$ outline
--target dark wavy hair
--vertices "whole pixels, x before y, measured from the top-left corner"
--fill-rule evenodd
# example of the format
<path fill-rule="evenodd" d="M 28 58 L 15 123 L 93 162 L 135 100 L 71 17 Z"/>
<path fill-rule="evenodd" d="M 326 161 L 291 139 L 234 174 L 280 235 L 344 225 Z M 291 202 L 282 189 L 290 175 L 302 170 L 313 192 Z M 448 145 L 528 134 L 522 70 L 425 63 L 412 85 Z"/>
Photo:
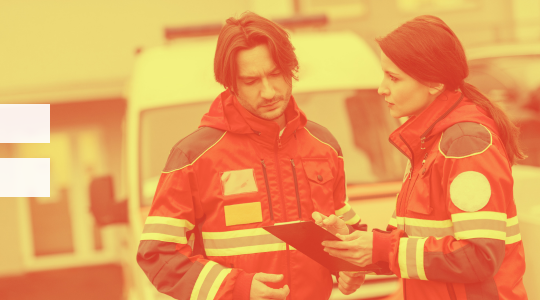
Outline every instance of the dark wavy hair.
<path fill-rule="evenodd" d="M 214 72 L 216 81 L 225 87 L 235 91 L 237 87 L 236 81 L 237 73 L 237 55 L 238 51 L 252 48 L 259 45 L 263 44 L 267 45 L 275 64 L 280 70 L 285 78 L 289 81 L 293 78 L 297 81 L 298 62 L 287 32 L 277 24 L 250 11 L 244 13 L 237 19 L 232 17 L 226 20 L 226 24 L 222 28 L 219 35 L 214 60 Z"/>
<path fill-rule="evenodd" d="M 465 96 L 487 112 L 497 125 L 498 130 L 505 147 L 509 161 L 513 165 L 517 160 L 526 158 L 518 144 L 519 128 L 513 124 L 501 108 L 493 103 L 474 86 L 464 81 L 469 74 L 468 66 L 464 50 L 459 40 L 453 31 L 438 17 L 423 14 L 403 24 L 387 35 L 376 40 L 384 54 L 400 69 L 416 80 L 424 84 L 431 83 L 442 83 L 446 89 L 455 90 L 459 89 Z"/>

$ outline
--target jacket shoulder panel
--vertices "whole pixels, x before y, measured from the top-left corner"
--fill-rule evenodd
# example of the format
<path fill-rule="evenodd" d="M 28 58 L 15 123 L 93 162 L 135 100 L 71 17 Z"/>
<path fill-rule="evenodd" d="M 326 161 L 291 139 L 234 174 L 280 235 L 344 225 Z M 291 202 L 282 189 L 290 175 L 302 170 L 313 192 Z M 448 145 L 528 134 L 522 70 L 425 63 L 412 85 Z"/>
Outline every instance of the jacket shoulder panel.
<path fill-rule="evenodd" d="M 312 121 L 308 120 L 305 129 L 315 138 L 321 142 L 329 146 L 336 152 L 338 156 L 343 156 L 341 148 L 339 144 L 335 138 L 330 132 L 327 128 Z"/>
<path fill-rule="evenodd" d="M 492 134 L 487 128 L 480 124 L 472 122 L 462 122 L 453 125 L 445 130 L 440 140 L 439 147 L 440 152 L 447 158 L 462 158 L 480 154 L 487 150 L 492 144 Z"/>
<path fill-rule="evenodd" d="M 171 150 L 163 172 L 169 172 L 181 169 L 188 165 L 192 164 L 209 149 L 219 142 L 226 132 L 226 131 L 221 130 L 210 127 L 201 127 L 178 142 L 174 146 Z"/>

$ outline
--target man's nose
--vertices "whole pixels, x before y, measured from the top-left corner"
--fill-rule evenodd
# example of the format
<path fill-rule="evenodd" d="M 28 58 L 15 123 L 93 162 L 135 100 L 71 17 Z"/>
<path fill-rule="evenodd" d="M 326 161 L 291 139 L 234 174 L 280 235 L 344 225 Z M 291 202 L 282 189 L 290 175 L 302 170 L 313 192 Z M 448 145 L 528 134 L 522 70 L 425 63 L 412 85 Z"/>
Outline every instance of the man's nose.
<path fill-rule="evenodd" d="M 276 93 L 275 94 L 275 89 L 270 85 L 269 81 L 265 78 L 262 79 L 262 84 L 261 97 L 268 100 L 271 99 L 273 99 Z"/>

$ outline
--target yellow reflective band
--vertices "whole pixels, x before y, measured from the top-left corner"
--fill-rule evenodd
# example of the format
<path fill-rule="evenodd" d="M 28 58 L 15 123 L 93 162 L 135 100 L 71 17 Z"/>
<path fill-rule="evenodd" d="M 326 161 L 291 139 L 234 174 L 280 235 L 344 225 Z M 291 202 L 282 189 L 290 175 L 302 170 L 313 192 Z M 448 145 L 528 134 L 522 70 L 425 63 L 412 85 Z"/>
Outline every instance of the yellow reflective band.
<path fill-rule="evenodd" d="M 388 224 L 392 226 L 397 228 L 397 219 L 395 218 L 391 218 Z"/>
<path fill-rule="evenodd" d="M 398 257 L 398 263 L 400 268 L 401 278 L 409 278 L 407 270 L 407 260 L 406 262 L 407 246 L 408 238 L 400 238 L 399 247 L 398 252 L 399 250 Z"/>
<path fill-rule="evenodd" d="M 505 243 L 506 245 L 515 243 L 519 241 L 521 241 L 521 235 L 519 232 L 518 234 L 513 236 L 507 237 L 506 236 Z"/>
<path fill-rule="evenodd" d="M 513 226 L 517 224 L 518 224 L 518 220 L 517 215 L 513 217 L 506 220 L 506 226 L 508 227 Z"/>
<path fill-rule="evenodd" d="M 170 242 L 183 244 L 187 244 L 187 238 L 185 237 L 179 237 L 165 234 L 157 233 L 143 233 L 141 236 L 141 240 L 154 240 L 166 242 Z"/>
<path fill-rule="evenodd" d="M 199 295 L 200 290 L 208 274 L 213 267 L 217 265 L 218 264 L 212 261 L 208 261 L 204 266 L 199 275 L 196 281 L 191 294 L 190 300 L 197 300 Z"/>
<path fill-rule="evenodd" d="M 232 231 L 218 232 L 202 232 L 203 239 L 228 239 L 242 237 L 254 236 L 267 235 L 271 235 L 270 233 L 262 228 L 251 228 L 253 229 L 236 230 Z"/>
<path fill-rule="evenodd" d="M 480 238 L 488 238 L 506 241 L 506 232 L 493 230 L 479 229 L 477 230 L 471 230 L 459 232 L 454 233 L 456 239 L 461 240 L 465 239 Z"/>
<path fill-rule="evenodd" d="M 360 220 L 360 218 L 356 213 L 355 216 L 352 218 L 344 222 L 349 225 L 353 225 L 359 222 Z"/>
<path fill-rule="evenodd" d="M 438 228 L 445 228 L 452 227 L 453 225 L 452 220 L 449 219 L 445 220 L 428 220 L 409 218 L 404 218 L 404 224 L 407 225 L 423 227 Z"/>
<path fill-rule="evenodd" d="M 417 243 L 416 254 L 416 261 L 417 273 L 418 275 L 420 280 L 427 280 L 424 267 L 424 245 L 427 239 L 428 238 L 421 238 L 423 239 L 418 239 Z"/>
<path fill-rule="evenodd" d="M 188 239 L 187 243 L 193 250 L 194 246 L 195 238 L 195 234 L 191 234 L 190 238 Z"/>
<path fill-rule="evenodd" d="M 179 227 L 184 227 L 189 229 L 187 230 L 192 230 L 195 226 L 188 221 L 184 219 L 178 219 L 166 217 L 158 216 L 148 216 L 145 222 L 145 224 L 164 224 Z"/>
<path fill-rule="evenodd" d="M 223 269 L 225 270 L 221 270 L 221 271 L 213 283 L 209 291 L 207 298 L 207 300 L 213 300 L 215 297 L 219 289 L 219 288 L 226 277 L 232 270 L 233 269 Z"/>
<path fill-rule="evenodd" d="M 452 214 L 451 217 L 453 222 L 456 222 L 469 220 L 488 219 L 492 220 L 507 221 L 507 217 L 506 213 L 487 211 L 481 211 L 477 212 L 472 212 L 460 213 Z"/>
<path fill-rule="evenodd" d="M 286 250 L 286 243 L 277 243 L 275 244 L 268 244 L 262 245 L 241 247 L 221 249 L 205 249 L 206 254 L 209 256 L 227 256 L 242 255 L 260 253 L 276 251 L 282 251 Z"/>
<path fill-rule="evenodd" d="M 342 215 L 346 213 L 350 210 L 351 210 L 351 206 L 347 203 L 345 203 L 345 206 L 340 209 L 336 210 L 335 213 L 336 216 Z"/>

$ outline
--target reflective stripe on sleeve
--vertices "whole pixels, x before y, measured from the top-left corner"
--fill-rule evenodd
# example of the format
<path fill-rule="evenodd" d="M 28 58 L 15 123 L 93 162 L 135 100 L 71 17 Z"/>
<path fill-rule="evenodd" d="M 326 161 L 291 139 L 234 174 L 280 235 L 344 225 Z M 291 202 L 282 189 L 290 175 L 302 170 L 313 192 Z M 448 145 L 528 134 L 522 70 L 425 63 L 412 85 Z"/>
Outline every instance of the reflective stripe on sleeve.
<path fill-rule="evenodd" d="M 396 220 L 397 225 L 396 227 L 405 231 L 409 237 L 427 237 L 431 236 L 439 238 L 446 236 L 453 236 L 454 232 L 452 220 L 449 219 L 445 220 L 427 220 L 411 218 L 403 217 L 397 217 Z"/>
<path fill-rule="evenodd" d="M 425 273 L 424 264 L 424 245 L 427 239 L 428 238 L 400 238 L 399 250 L 398 257 L 398 261 L 402 278 L 412 279 L 427 280 Z"/>
<path fill-rule="evenodd" d="M 262 228 L 253 228 L 255 229 L 250 229 L 222 232 L 204 232 L 202 233 L 206 254 L 209 256 L 226 256 L 241 255 L 286 250 L 286 244 L 282 241 Z"/>
<path fill-rule="evenodd" d="M 398 227 L 396 215 L 396 211 L 394 210 L 392 217 L 390 219 L 389 224 L 388 222 L 389 225 L 397 228 Z"/>
<path fill-rule="evenodd" d="M 208 261 L 203 268 L 199 274 L 192 291 L 191 295 L 190 300 L 210 300 L 214 299 L 220 286 L 224 280 L 226 276 L 230 273 L 232 269 L 224 267 L 212 261 Z"/>
<path fill-rule="evenodd" d="M 488 238 L 502 240 L 506 240 L 506 231 L 507 217 L 505 213 L 482 211 L 480 212 L 473 212 L 453 214 L 452 216 L 452 220 L 454 224 L 455 238 L 459 240 L 477 238 Z"/>
<path fill-rule="evenodd" d="M 506 226 L 506 237 L 505 244 L 512 244 L 521 241 L 521 235 L 520 233 L 518 220 L 517 216 L 513 216 L 515 217 L 509 218 L 507 219 Z"/>
<path fill-rule="evenodd" d="M 146 220 L 141 237 L 141 240 L 155 240 L 159 241 L 186 244 L 188 243 L 186 236 L 186 232 L 194 228 L 193 224 L 186 220 L 166 217 L 153 216 L 149 216 Z"/>
<path fill-rule="evenodd" d="M 335 211 L 336 216 L 341 216 L 345 223 L 349 225 L 353 225 L 359 222 L 360 221 L 360 217 L 359 217 L 348 203 L 347 204 L 346 202 L 344 207 L 340 209 Z"/>

